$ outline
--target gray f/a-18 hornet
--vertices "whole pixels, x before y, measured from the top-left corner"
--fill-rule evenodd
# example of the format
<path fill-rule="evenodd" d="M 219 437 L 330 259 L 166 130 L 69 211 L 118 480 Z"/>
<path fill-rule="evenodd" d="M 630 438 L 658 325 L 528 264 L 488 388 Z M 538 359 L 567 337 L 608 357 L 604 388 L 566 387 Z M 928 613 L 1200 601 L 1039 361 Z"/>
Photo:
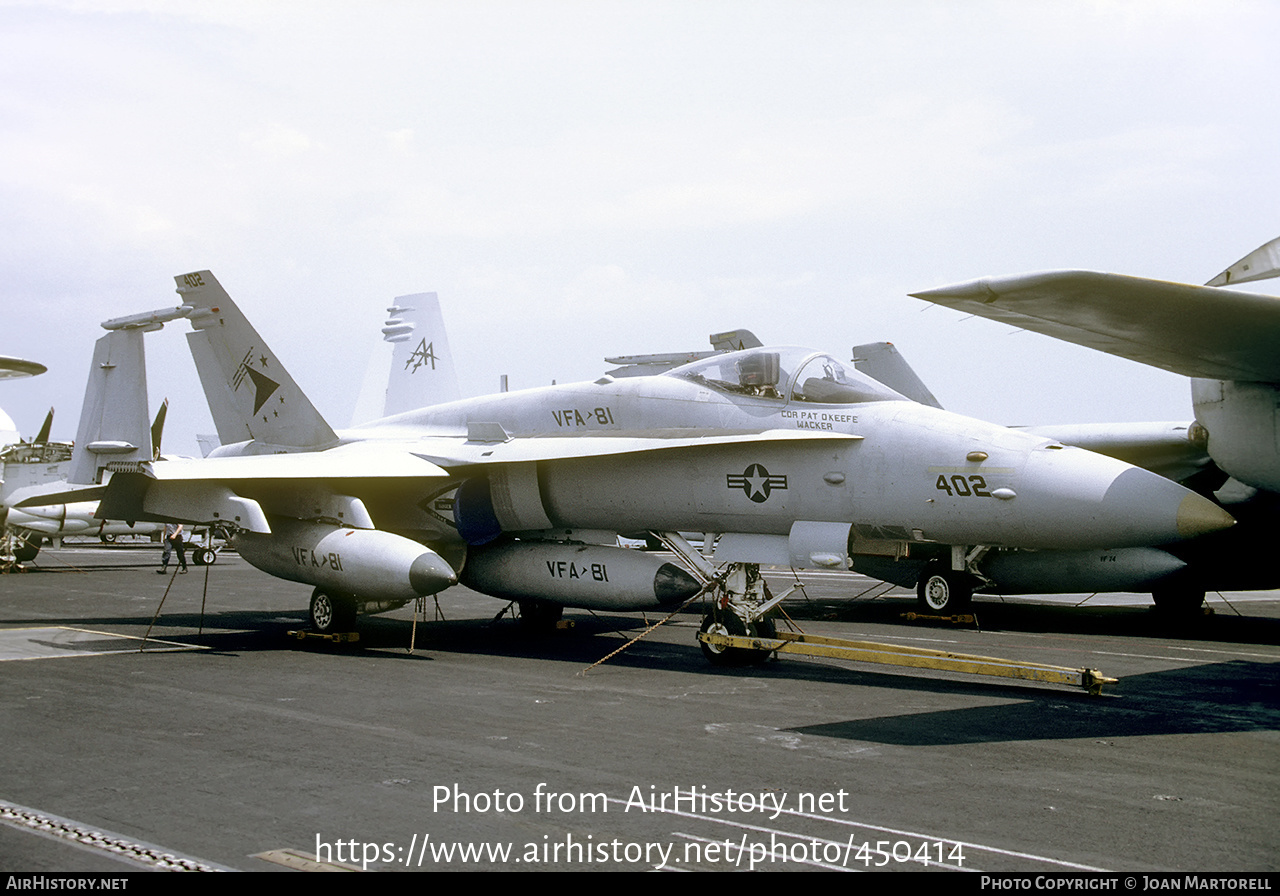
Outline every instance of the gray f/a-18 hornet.
<path fill-rule="evenodd" d="M 1014 549 L 1082 550 L 1163 544 L 1232 525 L 1233 519 L 1214 503 L 1158 475 L 1105 456 L 920 404 L 824 353 L 796 347 L 755 348 L 714 355 L 655 376 L 615 377 L 448 402 L 388 417 L 348 432 L 331 429 L 208 270 L 175 278 L 194 330 L 188 337 L 221 433 L 239 436 L 203 460 L 135 464 L 114 472 L 99 510 L 112 518 L 217 524 L 232 528 L 240 555 L 268 574 L 312 585 L 311 621 L 320 630 L 350 627 L 357 613 L 387 610 L 461 582 L 478 591 L 520 603 L 534 617 L 568 607 L 642 611 L 677 606 L 704 587 L 714 592 L 716 609 L 703 625 L 732 633 L 768 632 L 759 564 L 845 569 L 870 561 L 929 558 L 920 576 L 921 593 L 940 609 L 971 593 L 988 554 Z M 649 532 L 673 546 L 689 568 L 616 545 L 618 534 Z M 681 532 L 705 533 L 702 556 L 690 549 Z"/>

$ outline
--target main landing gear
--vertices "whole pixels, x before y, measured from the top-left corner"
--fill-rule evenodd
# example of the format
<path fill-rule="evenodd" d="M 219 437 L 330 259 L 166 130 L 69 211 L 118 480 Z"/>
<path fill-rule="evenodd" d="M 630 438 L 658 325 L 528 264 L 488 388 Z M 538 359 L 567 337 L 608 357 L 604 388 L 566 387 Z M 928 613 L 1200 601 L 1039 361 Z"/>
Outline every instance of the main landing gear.
<path fill-rule="evenodd" d="M 700 629 L 700 633 L 740 637 L 776 638 L 776 627 L 773 619 L 765 618 L 746 623 L 730 609 L 716 609 L 704 616 Z M 736 666 L 760 663 L 768 659 L 771 651 L 717 645 L 700 639 L 700 646 L 703 654 L 713 665 Z"/>
<path fill-rule="evenodd" d="M 1192 617 L 1200 611 L 1206 595 L 1205 589 L 1184 582 L 1158 586 L 1153 589 L 1152 594 L 1153 601 L 1157 610 L 1172 617 Z"/>
<path fill-rule="evenodd" d="M 344 595 L 334 595 L 317 587 L 313 592 L 310 604 L 310 621 L 316 632 L 326 635 L 351 631 L 356 627 L 357 607 L 354 599 Z"/>
<path fill-rule="evenodd" d="M 776 627 L 773 619 L 767 615 L 782 599 L 770 596 L 764 579 L 760 576 L 759 564 L 732 562 L 719 570 L 678 532 L 651 532 L 652 536 L 658 539 L 673 552 L 703 585 L 702 592 L 710 596 L 711 608 L 702 621 L 698 640 L 701 650 L 710 663 L 721 666 L 742 665 L 764 662 L 774 650 L 752 647 L 733 646 L 712 642 L 707 637 L 743 637 L 767 639 L 776 638 Z"/>
<path fill-rule="evenodd" d="M 967 609 L 971 602 L 976 582 L 971 573 L 951 569 L 949 565 L 943 561 L 931 561 L 922 569 L 917 586 L 917 599 L 923 610 L 931 615 L 948 615 L 957 613 Z"/>

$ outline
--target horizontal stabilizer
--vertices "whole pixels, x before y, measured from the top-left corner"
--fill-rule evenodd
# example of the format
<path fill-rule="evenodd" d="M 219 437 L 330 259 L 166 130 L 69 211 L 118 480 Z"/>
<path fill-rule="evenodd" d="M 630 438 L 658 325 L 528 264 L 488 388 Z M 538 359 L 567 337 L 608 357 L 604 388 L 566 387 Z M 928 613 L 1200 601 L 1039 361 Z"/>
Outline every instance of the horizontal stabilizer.
<path fill-rule="evenodd" d="M 105 492 L 106 485 L 84 485 L 80 486 L 70 485 L 64 480 L 16 489 L 7 496 L 7 502 L 14 507 L 36 507 L 76 503 L 99 500 Z"/>
<path fill-rule="evenodd" d="M 709 340 L 714 350 L 727 352 L 740 351 L 746 349 L 764 347 L 761 342 L 752 331 L 745 329 L 737 329 L 721 333 L 710 334 Z"/>
<path fill-rule="evenodd" d="M 618 356 L 605 358 L 606 363 L 622 365 L 606 373 L 615 378 L 658 375 L 671 369 L 722 353 L 762 347 L 762 343 L 750 330 L 738 329 L 709 335 L 709 340 L 713 347 L 713 351 L 684 352 Z"/>

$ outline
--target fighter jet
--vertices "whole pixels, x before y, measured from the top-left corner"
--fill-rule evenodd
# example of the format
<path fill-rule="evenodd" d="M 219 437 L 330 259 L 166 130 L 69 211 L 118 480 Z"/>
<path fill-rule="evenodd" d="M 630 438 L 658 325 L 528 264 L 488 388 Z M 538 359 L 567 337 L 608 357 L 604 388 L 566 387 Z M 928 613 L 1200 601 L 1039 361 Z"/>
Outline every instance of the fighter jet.
<path fill-rule="evenodd" d="M 1189 424 L 1097 425 L 1039 428 L 1039 434 L 1137 462 L 1208 494 L 1214 492 L 1229 499 L 1232 512 L 1250 525 L 1176 551 L 1196 567 L 1156 593 L 1157 602 L 1173 607 L 1198 607 L 1207 588 L 1275 588 L 1276 574 L 1267 545 L 1274 542 L 1280 495 L 1280 298 L 1218 287 L 1276 276 L 1280 271 L 1280 240 L 1274 240 L 1241 259 L 1202 286 L 1087 271 L 1057 271 L 985 278 L 914 293 L 921 299 L 1189 376 L 1195 420 Z"/>
<path fill-rule="evenodd" d="M 794 347 L 761 347 L 714 355 L 656 376 L 611 377 L 450 402 L 395 415 L 341 434 L 330 428 L 208 270 L 175 278 L 194 331 L 189 337 L 205 383 L 215 380 L 244 437 L 201 460 L 146 464 L 114 474 L 99 513 L 124 518 L 230 525 L 240 555 L 266 573 L 312 585 L 311 623 L 322 631 L 353 625 L 356 613 L 389 609 L 461 582 L 483 593 L 535 607 L 634 610 L 673 607 L 704 589 L 716 599 L 703 627 L 735 632 L 768 632 L 759 563 L 848 570 L 865 558 L 893 559 L 927 551 L 933 590 L 968 592 L 981 556 L 995 547 L 1076 548 L 1140 546 L 1168 542 L 1227 527 L 1234 521 L 1214 503 L 1166 479 L 1110 458 L 914 402 L 823 352 Z M 691 569 L 617 546 L 617 532 L 651 531 L 676 547 Z M 694 556 L 680 532 L 702 532 L 709 559 Z"/>

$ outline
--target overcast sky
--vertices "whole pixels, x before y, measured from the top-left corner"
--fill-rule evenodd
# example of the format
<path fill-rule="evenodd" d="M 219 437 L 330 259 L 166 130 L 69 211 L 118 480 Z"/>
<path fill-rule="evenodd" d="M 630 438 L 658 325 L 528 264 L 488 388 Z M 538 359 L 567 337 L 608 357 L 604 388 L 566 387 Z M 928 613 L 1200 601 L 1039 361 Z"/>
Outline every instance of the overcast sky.
<path fill-rule="evenodd" d="M 1280 3 L 1260 2 L 567 2 L 12 2 L 0 1 L 0 352 L 46 363 L 43 377 L 0 383 L 0 403 L 28 436 L 55 405 L 55 437 L 73 438 L 92 346 L 103 319 L 177 304 L 173 275 L 210 268 L 335 428 L 347 425 L 390 298 L 427 289 L 439 292 L 465 395 L 495 390 L 502 372 L 515 388 L 598 377 L 606 355 L 704 349 L 709 332 L 747 326 L 768 342 L 811 345 L 847 358 L 854 343 L 893 340 L 947 408 L 1004 423 L 1190 419 L 1185 379 L 919 302 L 906 293 L 985 275 L 1075 267 L 1201 283 L 1280 231 L 1280 117 L 1276 116 Z M 171 398 L 166 451 L 196 454 L 195 432 L 213 432 L 179 323 L 147 337 L 152 406 Z"/>

